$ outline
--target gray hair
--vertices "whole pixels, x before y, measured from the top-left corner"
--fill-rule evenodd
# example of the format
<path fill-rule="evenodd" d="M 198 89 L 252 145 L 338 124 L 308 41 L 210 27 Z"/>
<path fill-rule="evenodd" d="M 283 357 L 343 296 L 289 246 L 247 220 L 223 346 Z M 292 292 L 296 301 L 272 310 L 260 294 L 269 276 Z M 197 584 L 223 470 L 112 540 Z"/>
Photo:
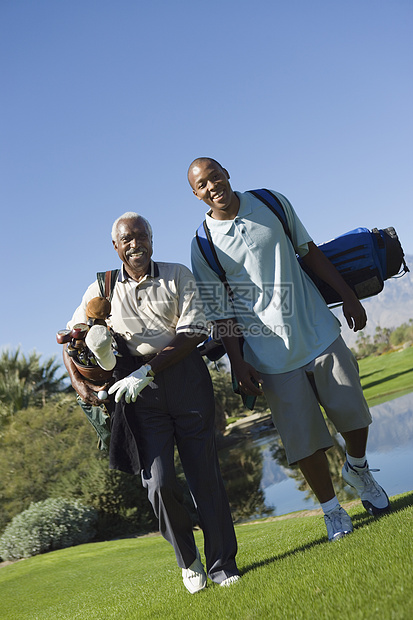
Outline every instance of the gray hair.
<path fill-rule="evenodd" d="M 138 219 L 142 220 L 145 224 L 147 228 L 150 235 L 151 243 L 153 235 L 152 228 L 149 222 L 142 216 L 135 212 L 126 212 L 115 220 L 112 227 L 112 231 L 111 233 L 112 239 L 115 243 L 117 240 L 117 226 L 121 220 L 134 220 Z"/>

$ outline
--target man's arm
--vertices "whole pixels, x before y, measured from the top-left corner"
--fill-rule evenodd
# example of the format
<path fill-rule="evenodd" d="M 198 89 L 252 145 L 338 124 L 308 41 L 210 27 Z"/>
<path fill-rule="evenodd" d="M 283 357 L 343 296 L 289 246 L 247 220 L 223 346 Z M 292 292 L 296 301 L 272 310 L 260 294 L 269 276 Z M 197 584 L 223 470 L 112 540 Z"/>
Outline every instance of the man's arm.
<path fill-rule="evenodd" d="M 124 395 L 126 403 L 135 402 L 140 392 L 154 380 L 154 375 L 159 372 L 175 364 L 181 360 L 194 350 L 197 345 L 205 336 L 195 335 L 189 333 L 181 333 L 176 335 L 170 343 L 145 364 L 129 375 L 114 383 L 108 390 L 108 394 L 115 394 L 115 402 L 119 402 Z"/>
<path fill-rule="evenodd" d="M 244 360 L 242 354 L 242 346 L 241 333 L 235 318 L 219 320 L 215 322 L 216 330 L 216 335 L 221 338 L 231 363 L 232 370 L 236 377 L 242 390 L 248 395 L 253 395 L 258 396 L 263 394 L 262 390 L 253 383 L 253 379 L 256 383 L 261 384 L 262 380 L 255 368 Z"/>
<path fill-rule="evenodd" d="M 190 332 L 182 332 L 175 335 L 171 342 L 163 349 L 157 353 L 149 363 L 154 373 L 156 374 L 175 364 L 185 358 L 206 338 L 205 334 L 194 334 Z"/>
<path fill-rule="evenodd" d="M 206 263 L 200 252 L 196 239 L 194 237 L 191 249 L 192 269 L 202 294 L 207 316 L 215 324 L 215 331 L 214 336 L 221 338 L 231 363 L 232 369 L 242 390 L 248 395 L 261 395 L 262 391 L 254 385 L 253 380 L 258 383 L 262 382 L 257 371 L 243 359 L 241 344 L 241 334 L 235 318 L 225 318 L 221 319 L 215 318 L 219 315 L 226 316 L 232 309 L 227 292 L 217 275 Z"/>
<path fill-rule="evenodd" d="M 353 291 L 347 284 L 334 266 L 317 246 L 312 242 L 308 242 L 308 253 L 302 258 L 306 265 L 320 278 L 332 287 L 341 297 L 343 301 L 343 313 L 346 319 L 349 328 L 356 332 L 364 328 L 367 321 L 367 316 L 364 308 Z"/>
<path fill-rule="evenodd" d="M 91 383 L 80 374 L 70 356 L 67 354 L 66 347 L 63 348 L 63 360 L 71 381 L 72 386 L 78 395 L 88 404 L 95 406 L 99 406 L 103 403 L 97 396 L 97 392 L 104 389 L 107 389 L 108 383 L 97 385 Z"/>
<path fill-rule="evenodd" d="M 188 268 L 181 265 L 177 272 L 176 281 L 178 300 L 178 321 L 175 327 L 176 332 L 169 344 L 159 351 L 149 363 L 152 369 L 155 374 L 164 370 L 170 366 L 179 362 L 190 354 L 200 343 L 204 341 L 208 334 L 208 327 L 204 312 L 203 306 L 195 280 L 193 275 Z"/>

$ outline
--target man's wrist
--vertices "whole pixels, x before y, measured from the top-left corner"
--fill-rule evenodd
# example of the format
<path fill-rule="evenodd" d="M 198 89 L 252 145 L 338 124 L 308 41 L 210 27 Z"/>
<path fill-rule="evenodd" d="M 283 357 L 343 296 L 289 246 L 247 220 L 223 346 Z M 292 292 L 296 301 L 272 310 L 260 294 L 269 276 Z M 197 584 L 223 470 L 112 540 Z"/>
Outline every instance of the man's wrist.
<path fill-rule="evenodd" d="M 155 377 L 155 373 L 152 368 L 150 364 L 146 364 L 145 369 L 146 367 L 147 372 L 147 376 L 154 377 Z"/>

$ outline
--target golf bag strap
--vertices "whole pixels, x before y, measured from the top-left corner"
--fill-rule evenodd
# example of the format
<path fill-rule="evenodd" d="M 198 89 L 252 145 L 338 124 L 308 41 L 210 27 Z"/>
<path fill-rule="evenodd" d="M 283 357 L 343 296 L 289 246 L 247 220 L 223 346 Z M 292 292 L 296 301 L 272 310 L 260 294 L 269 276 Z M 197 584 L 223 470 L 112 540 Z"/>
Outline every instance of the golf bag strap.
<path fill-rule="evenodd" d="M 219 260 L 212 239 L 209 229 L 205 220 L 198 228 L 196 232 L 196 237 L 199 249 L 200 249 L 201 253 L 211 269 L 216 273 L 224 286 L 231 301 L 233 300 L 233 292 L 226 278 L 226 273 Z"/>
<path fill-rule="evenodd" d="M 100 295 L 111 301 L 113 297 L 114 290 L 119 273 L 119 269 L 114 270 L 110 270 L 105 272 L 97 272 L 97 279 L 99 286 L 100 291 Z"/>
<path fill-rule="evenodd" d="M 281 223 L 283 227 L 284 231 L 286 235 L 290 240 L 292 242 L 291 232 L 290 232 L 284 208 L 280 200 L 274 193 L 267 189 L 263 188 L 264 189 L 250 190 L 248 191 L 262 202 L 274 213 Z"/>

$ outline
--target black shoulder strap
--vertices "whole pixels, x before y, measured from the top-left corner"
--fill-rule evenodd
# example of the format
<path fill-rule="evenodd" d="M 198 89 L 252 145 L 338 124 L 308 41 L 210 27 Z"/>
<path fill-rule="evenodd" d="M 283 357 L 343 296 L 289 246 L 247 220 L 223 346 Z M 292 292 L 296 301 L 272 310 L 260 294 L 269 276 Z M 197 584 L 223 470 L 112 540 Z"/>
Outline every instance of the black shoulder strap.
<path fill-rule="evenodd" d="M 219 260 L 213 243 L 209 229 L 205 220 L 199 227 L 196 232 L 196 237 L 199 249 L 200 249 L 201 253 L 211 269 L 216 273 L 223 284 L 231 301 L 233 298 L 233 292 L 226 278 L 226 273 Z"/>
<path fill-rule="evenodd" d="M 291 234 L 286 216 L 283 205 L 277 195 L 269 190 L 262 188 L 264 189 L 250 190 L 248 191 L 262 202 L 277 216 L 283 227 L 285 233 L 288 238 L 292 241 Z"/>
<path fill-rule="evenodd" d="M 110 301 L 112 300 L 115 286 L 117 281 L 120 269 L 113 270 L 104 272 L 97 272 L 97 280 L 99 285 L 100 293 L 101 297 L 104 297 Z"/>

